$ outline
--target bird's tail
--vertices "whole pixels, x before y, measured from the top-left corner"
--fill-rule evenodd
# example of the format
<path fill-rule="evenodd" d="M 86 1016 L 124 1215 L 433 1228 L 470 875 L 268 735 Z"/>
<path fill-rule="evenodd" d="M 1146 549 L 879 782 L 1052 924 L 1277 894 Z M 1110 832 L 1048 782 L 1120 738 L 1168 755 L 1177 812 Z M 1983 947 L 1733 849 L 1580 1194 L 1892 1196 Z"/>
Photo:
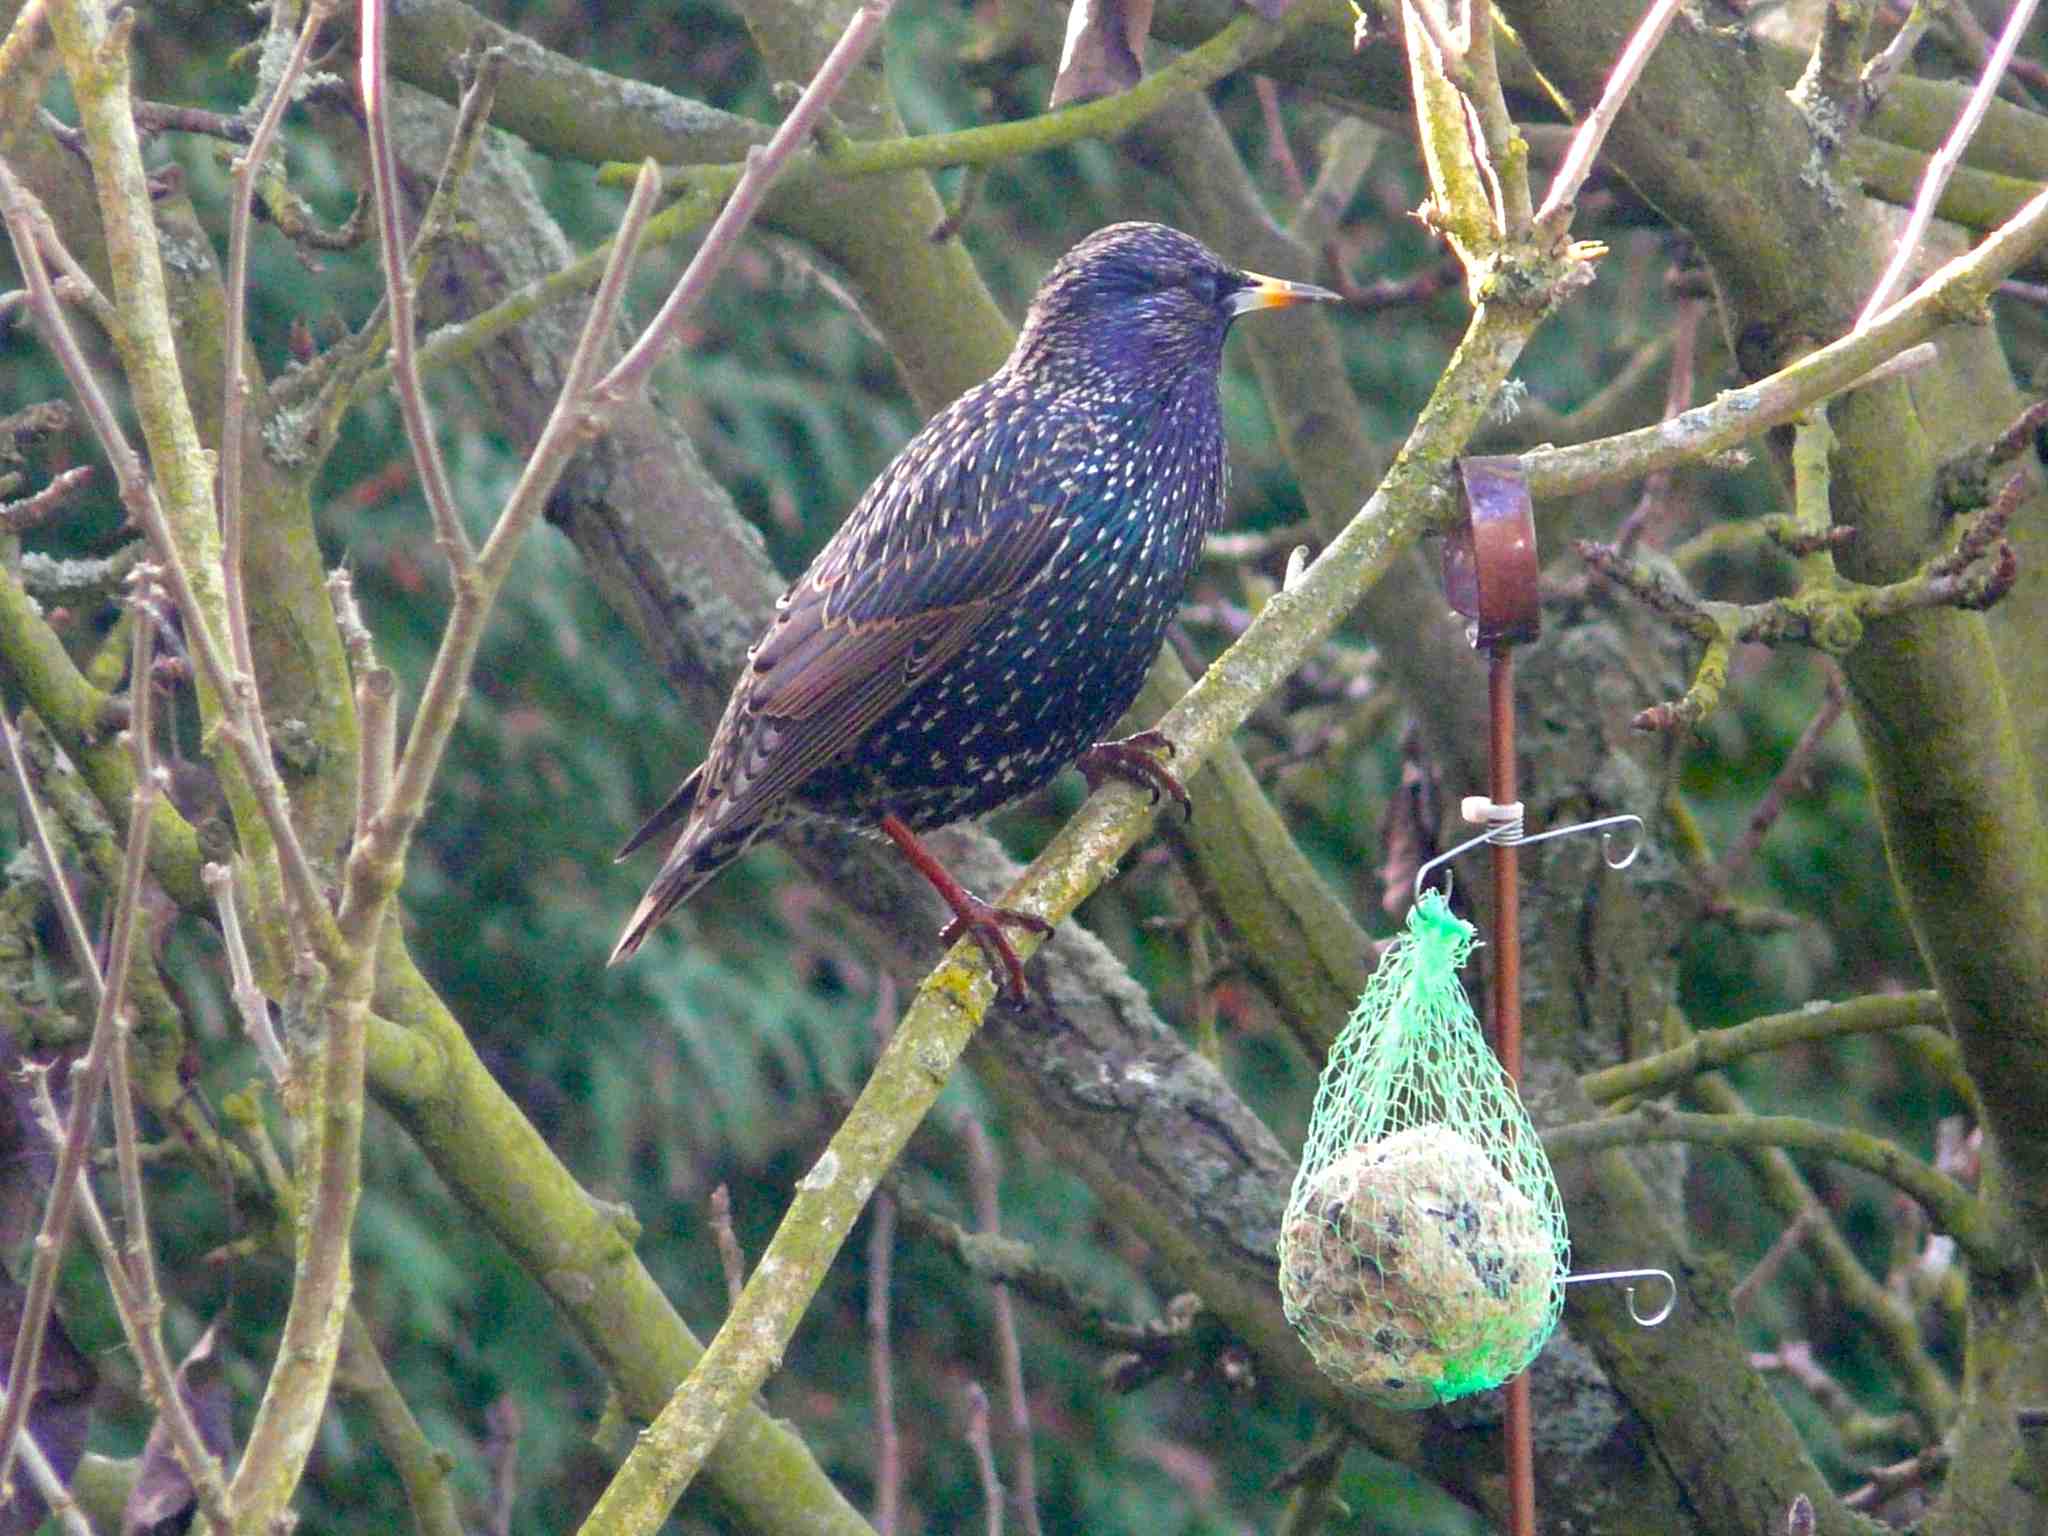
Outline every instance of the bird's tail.
<path fill-rule="evenodd" d="M 740 829 L 707 826 L 701 823 L 688 827 L 672 849 L 629 920 L 607 963 L 613 966 L 631 957 L 665 916 L 686 901 L 743 852 L 766 828 L 758 822 Z M 674 801 L 654 818 L 660 822 L 673 809 Z M 637 846 L 646 834 L 644 829 L 631 846 Z"/>
<path fill-rule="evenodd" d="M 613 965 L 630 960 L 656 924 L 702 889 L 725 864 L 725 859 L 704 863 L 691 853 L 678 858 L 684 851 L 680 847 L 668 859 L 633 911 L 633 917 L 612 948 L 612 957 L 605 965 Z"/>
<path fill-rule="evenodd" d="M 645 844 L 669 831 L 688 818 L 695 807 L 704 770 L 701 765 L 687 776 L 664 804 L 638 828 L 614 856 L 614 862 L 623 861 Z"/>

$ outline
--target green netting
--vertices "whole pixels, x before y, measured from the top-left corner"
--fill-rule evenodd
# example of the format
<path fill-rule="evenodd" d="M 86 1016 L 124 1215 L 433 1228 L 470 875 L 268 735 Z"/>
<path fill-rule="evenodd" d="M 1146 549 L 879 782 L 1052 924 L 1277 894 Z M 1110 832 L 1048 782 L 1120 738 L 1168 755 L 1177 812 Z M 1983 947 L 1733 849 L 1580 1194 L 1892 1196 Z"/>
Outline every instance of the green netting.
<path fill-rule="evenodd" d="M 1283 1220 L 1279 1252 L 1285 1312 L 1326 1374 L 1385 1407 L 1422 1408 L 1495 1386 L 1527 1367 L 1557 1324 L 1568 1266 L 1567 1225 L 1552 1170 L 1515 1088 L 1484 1040 L 1456 973 L 1473 946 L 1474 931 L 1432 890 L 1417 902 L 1333 1047 L 1317 1091 L 1304 1157 Z"/>

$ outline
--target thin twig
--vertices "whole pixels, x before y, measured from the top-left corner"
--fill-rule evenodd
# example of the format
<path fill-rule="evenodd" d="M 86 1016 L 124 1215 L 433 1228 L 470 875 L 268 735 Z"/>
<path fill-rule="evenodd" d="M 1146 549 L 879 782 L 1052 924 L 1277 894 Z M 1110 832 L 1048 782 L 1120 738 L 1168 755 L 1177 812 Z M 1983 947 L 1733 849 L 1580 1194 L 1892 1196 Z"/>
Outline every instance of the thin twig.
<path fill-rule="evenodd" d="M 245 776 L 279 857 L 288 914 L 297 935 L 316 948 L 331 952 L 335 934 L 322 892 L 291 818 L 289 805 L 273 758 L 253 679 L 234 670 L 224 657 L 153 486 L 56 299 L 29 214 L 26 193 L 4 162 L 0 162 L 0 215 L 4 215 L 46 343 L 55 354 L 100 449 L 114 469 L 123 505 L 148 535 L 184 619 L 185 640 L 225 716 L 223 731 Z"/>
<path fill-rule="evenodd" d="M 1943 144 L 1929 162 L 1905 227 L 1899 236 L 1892 259 L 1859 316 L 1855 329 L 1864 329 L 1889 304 L 1905 282 L 1910 265 L 1931 222 L 1941 196 L 1990 105 L 2036 8 L 2037 0 L 2015 0 L 2004 32 L 1986 63 L 1964 109 Z"/>
<path fill-rule="evenodd" d="M 1999 465 L 2019 456 L 2023 450 L 2030 447 L 2048 423 L 2048 398 L 2031 403 L 1994 441 L 1987 451 L 1987 462 L 1992 465 Z"/>
<path fill-rule="evenodd" d="M 1510 115 L 1501 84 L 1494 34 L 1494 16 L 1490 0 L 1467 0 L 1463 30 L 1466 37 L 1463 86 L 1474 106 L 1486 143 L 1488 156 L 1500 185 L 1503 232 L 1512 242 L 1526 239 L 1533 219 L 1525 141 L 1521 141 L 1521 152 L 1516 149 L 1519 136 Z"/>
<path fill-rule="evenodd" d="M 1670 421 L 1567 448 L 1531 450 L 1520 457 L 1531 494 L 1540 501 L 1637 478 L 1665 466 L 1722 452 L 1789 420 L 1819 401 L 1866 383 L 1881 368 L 1985 297 L 2048 241 L 2048 190 L 2044 190 L 1971 251 L 1952 260 L 1883 312 L 1797 362 L 1753 384 L 1728 391 Z"/>
<path fill-rule="evenodd" d="M 200 1505 L 219 1532 L 228 1530 L 225 1472 L 206 1445 L 189 1403 L 177 1389 L 177 1371 L 162 1343 L 160 1299 L 152 1309 L 128 1267 L 84 1171 L 75 1181 L 78 1218 L 94 1248 L 120 1323 L 173 1449 L 195 1490 Z M 39 1127 L 53 1146 L 62 1147 L 67 1136 L 51 1093 L 47 1070 L 34 1073 L 30 1085 Z"/>
<path fill-rule="evenodd" d="M 1866 1482 L 1842 1496 L 1843 1509 L 1861 1512 L 1877 1509 L 1899 1495 L 1930 1481 L 1947 1466 L 1952 1454 L 1947 1442 L 1938 1442 L 1913 1456 L 1887 1466 L 1872 1468 L 1865 1473 Z"/>
<path fill-rule="evenodd" d="M 461 522 L 417 366 L 413 276 L 405 258 L 395 152 L 391 143 L 385 41 L 385 0 L 367 0 L 362 9 L 361 86 L 380 254 L 385 278 L 393 385 L 437 537 L 459 582 L 466 579 L 475 561 L 474 549 Z"/>
<path fill-rule="evenodd" d="M 1463 69 L 1464 51 L 1461 41 L 1454 35 L 1439 8 L 1440 0 L 1407 0 L 1403 7 L 1403 20 L 1415 20 L 1436 50 L 1440 68 L 1453 79 Z"/>
<path fill-rule="evenodd" d="M 1681 6 L 1683 0 L 1657 0 L 1640 23 L 1609 74 L 1599 102 L 1578 127 L 1534 221 L 1539 235 L 1554 239 L 1560 237 L 1568 225 L 1578 195 L 1609 132 L 1663 34 Z"/>
<path fill-rule="evenodd" d="M 238 117 L 181 104 L 141 101 L 135 104 L 134 115 L 138 129 L 147 135 L 169 132 L 187 133 L 222 139 L 233 143 L 246 145 L 252 142 L 252 129 L 246 121 Z"/>
<path fill-rule="evenodd" d="M 370 1331 L 357 1310 L 351 1306 L 345 1316 L 342 1349 L 343 1368 L 336 1378 L 366 1408 L 385 1456 L 402 1485 L 418 1536 L 463 1536 L 451 1482 L 453 1458 L 432 1444 L 394 1381 Z"/>
<path fill-rule="evenodd" d="M 990 1287 L 1008 1434 L 1010 1438 L 1014 1501 L 1027 1536 L 1039 1536 L 1040 1527 L 1031 1424 L 1014 1303 L 1008 1287 L 999 1281 Z M 972 1114 L 963 1114 L 957 1122 L 968 1154 L 969 1177 L 977 1227 L 983 1235 L 999 1236 L 1001 1224 L 995 1151 L 984 1125 Z"/>
<path fill-rule="evenodd" d="M 1708 876 L 1708 884 L 1715 892 L 1725 894 L 1743 875 L 1773 825 L 1780 818 L 1794 790 L 1810 787 L 1807 782 L 1820 746 L 1847 707 L 1847 691 L 1838 668 L 1824 660 L 1825 684 L 1824 698 L 1751 815 L 1743 831 Z"/>
<path fill-rule="evenodd" d="M 769 188 L 794 153 L 809 141 L 825 110 L 878 37 L 895 0 L 872 0 L 857 10 L 797 102 L 765 146 L 751 148 L 740 178 L 691 262 L 659 312 L 636 343 L 595 387 L 599 396 L 635 395 L 655 366 L 681 341 L 683 321 L 731 256 L 735 243 Z"/>
<path fill-rule="evenodd" d="M 1801 1245 L 1816 1221 L 1819 1207 L 1813 1206 L 1801 1211 L 1784 1229 L 1757 1262 L 1729 1294 L 1730 1309 L 1739 1316 L 1751 1308 L 1759 1292 L 1774 1279 Z"/>
<path fill-rule="evenodd" d="M 1939 994 L 1932 990 L 1866 996 L 1839 1003 L 1815 1002 L 1796 1011 L 1764 1016 L 1731 1027 L 1693 1032 L 1681 1046 L 1591 1072 L 1579 1080 L 1590 1100 L 1604 1106 L 1668 1091 L 1692 1079 L 1757 1054 L 1856 1034 L 1910 1030 L 1941 1030 L 1946 1020 Z"/>
<path fill-rule="evenodd" d="M 514 1507 L 516 1502 L 519 1441 L 524 1429 L 523 1413 L 515 1396 L 508 1393 L 497 1398 L 485 1412 L 489 1438 L 485 1446 L 486 1461 L 491 1471 L 491 1496 L 486 1527 L 492 1536 L 510 1536 Z"/>
<path fill-rule="evenodd" d="M 996 1464 L 990 1433 L 990 1407 L 987 1396 L 979 1383 L 969 1380 L 963 1388 L 968 1420 L 962 1433 L 974 1454 L 983 1492 L 986 1536 L 1003 1536 L 1003 1491 Z"/>
<path fill-rule="evenodd" d="M 63 874 L 12 723 L 0 711 L 0 735 L 50 891 L 57 905 L 77 963 L 99 1003 L 88 1053 L 74 1077 L 73 1098 L 42 1223 L 36 1235 L 11 1357 L 10 1376 L 15 1382 L 36 1382 L 58 1270 L 70 1236 L 76 1199 L 113 1048 L 113 1017 L 121 999 L 119 988 L 108 986 Z M 12 1459 L 24 1429 L 32 1392 L 15 1392 L 0 1409 L 0 1506 L 11 1496 Z M 125 917 L 117 906 L 115 934 L 123 959 L 132 934 L 135 902 L 128 902 Z M 146 836 L 146 824 L 136 820 L 130 827 L 130 853 L 134 855 L 137 836 Z"/>
<path fill-rule="evenodd" d="M 709 1219 L 726 1284 L 728 1307 L 736 1302 L 745 1285 L 746 1271 L 745 1258 L 733 1226 L 730 1191 L 726 1184 L 721 1183 L 711 1191 L 709 1199 Z"/>
<path fill-rule="evenodd" d="M 1875 1338 L 1888 1357 L 1927 1434 L 1937 1434 L 1954 1419 L 1955 1391 L 1946 1372 L 1933 1361 L 1912 1308 L 1904 1304 L 1871 1275 L 1846 1237 L 1821 1204 L 1811 1184 L 1784 1150 L 1773 1148 L 1739 1153 L 1762 1184 L 1767 1199 L 1789 1223 L 1813 1212 L 1808 1250 L 1839 1307 Z M 1698 1077 L 1686 1087 L 1686 1102 L 1717 1114 L 1747 1114 L 1749 1106 L 1720 1073 Z"/>
<path fill-rule="evenodd" d="M 229 970 L 231 995 L 245 1029 L 275 1083 L 281 1088 L 287 1084 L 291 1075 L 289 1060 L 275 1033 L 270 1015 L 268 999 L 256 982 L 239 919 L 231 869 L 220 863 L 209 863 L 202 868 L 202 880 L 214 894 Z"/>
<path fill-rule="evenodd" d="M 1860 81 L 1867 109 L 1873 109 L 1881 102 L 1891 83 L 1915 51 L 1936 13 L 1949 0 L 1913 0 L 1908 14 L 1884 49 L 1869 61 L 1862 70 Z"/>
<path fill-rule="evenodd" d="M 225 366 L 219 483 L 222 550 L 222 584 L 228 622 L 228 639 L 236 667 L 244 676 L 256 676 L 249 628 L 243 555 L 246 521 L 243 504 L 244 427 L 248 390 L 245 367 L 247 316 L 247 271 L 255 185 L 320 30 L 335 8 L 336 0 L 310 0 L 302 26 L 249 141 L 249 149 L 235 161 L 228 231 L 228 270 L 226 276 Z"/>
<path fill-rule="evenodd" d="M 658 175 L 650 161 L 626 206 L 608 265 L 565 375 L 560 397 L 492 531 L 456 587 L 455 602 L 392 781 L 389 799 L 351 861 L 352 876 L 342 899 L 344 927 L 363 920 L 363 902 L 380 896 L 352 878 L 357 867 L 380 869 L 378 880 L 394 890 L 411 834 L 418 822 L 466 696 L 489 611 L 509 572 L 520 541 L 534 523 L 575 448 L 594 428 L 599 403 L 592 382 L 600 349 L 607 343 L 658 187 Z"/>
<path fill-rule="evenodd" d="M 12 502 L 0 503 L 0 528 L 9 533 L 18 534 L 41 523 L 66 501 L 83 489 L 91 480 L 95 469 L 90 465 L 79 465 L 53 476 L 41 490 L 29 496 Z"/>
<path fill-rule="evenodd" d="M 1694 363 L 1698 330 L 1707 309 L 1706 300 L 1690 297 L 1680 299 L 1672 326 L 1671 355 L 1663 415 L 1667 421 L 1691 407 L 1694 390 Z M 1636 506 L 1620 525 L 1614 542 L 1624 553 L 1632 553 L 1636 544 L 1657 521 L 1670 488 L 1672 470 L 1666 468 L 1646 477 Z"/>
<path fill-rule="evenodd" d="M 1290 200 L 1298 205 L 1307 199 L 1309 190 L 1299 163 L 1288 140 L 1286 123 L 1281 107 L 1279 87 L 1268 75 L 1256 75 L 1253 80 L 1264 123 L 1268 158 L 1279 173 Z"/>
<path fill-rule="evenodd" d="M 886 1192 L 878 1193 L 872 1205 L 868 1253 L 866 1311 L 875 1442 L 875 1502 L 872 1520 L 878 1536 L 895 1536 L 900 1510 L 902 1475 L 900 1440 L 895 1411 L 890 1314 L 891 1281 L 897 1208 L 895 1199 Z"/>
<path fill-rule="evenodd" d="M 92 1525 L 65 1485 L 32 1433 L 25 1426 L 20 1435 L 17 1453 L 48 1512 L 57 1519 L 66 1536 L 95 1536 Z M 0 1390 L 0 1402 L 6 1398 L 5 1390 Z"/>

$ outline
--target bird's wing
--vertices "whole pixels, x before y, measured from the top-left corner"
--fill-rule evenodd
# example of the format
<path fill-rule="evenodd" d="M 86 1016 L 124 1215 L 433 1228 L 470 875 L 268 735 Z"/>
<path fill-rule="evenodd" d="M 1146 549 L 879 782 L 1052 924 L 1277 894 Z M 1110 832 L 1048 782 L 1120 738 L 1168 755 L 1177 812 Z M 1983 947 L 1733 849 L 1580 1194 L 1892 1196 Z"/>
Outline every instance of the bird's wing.
<path fill-rule="evenodd" d="M 946 661 L 1041 573 L 1065 537 L 1078 487 L 1070 480 L 1033 470 L 1056 456 L 1045 452 L 1061 424 L 1042 408 L 1014 433 L 988 433 L 988 414 L 1001 403 L 967 399 L 932 423 L 872 488 L 808 571 L 779 602 L 776 621 L 755 648 L 706 761 L 691 822 L 740 827 L 843 750 Z"/>

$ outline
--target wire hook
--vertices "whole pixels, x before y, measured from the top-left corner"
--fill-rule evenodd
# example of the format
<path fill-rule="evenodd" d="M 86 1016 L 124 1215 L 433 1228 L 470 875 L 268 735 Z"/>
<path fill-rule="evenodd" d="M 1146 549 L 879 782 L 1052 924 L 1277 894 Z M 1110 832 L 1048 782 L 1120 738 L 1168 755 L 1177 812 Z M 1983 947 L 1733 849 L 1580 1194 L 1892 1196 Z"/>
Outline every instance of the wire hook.
<path fill-rule="evenodd" d="M 1640 815 L 1624 813 L 1529 834 L 1524 831 L 1522 802 L 1499 805 L 1482 796 L 1470 796 L 1463 801 L 1462 810 L 1467 822 L 1487 822 L 1486 830 L 1425 862 L 1416 873 L 1413 896 L 1419 900 L 1430 873 L 1480 845 L 1521 846 L 1596 830 L 1602 833 L 1602 858 L 1609 869 L 1622 870 L 1632 864 L 1642 849 L 1644 822 Z M 1634 834 L 1625 853 L 1615 856 L 1617 830 L 1626 825 Z M 1445 896 L 1450 894 L 1450 874 L 1446 872 Z"/>
<path fill-rule="evenodd" d="M 1563 1282 L 1567 1285 L 1594 1282 L 1633 1281 L 1651 1279 L 1661 1280 L 1667 1288 L 1667 1295 L 1661 1307 L 1647 1315 L 1638 1308 L 1637 1286 L 1631 1282 L 1625 1286 L 1625 1300 L 1631 1318 L 1639 1327 L 1652 1328 L 1665 1322 L 1675 1309 L 1678 1299 L 1678 1288 L 1672 1273 L 1660 1268 L 1638 1268 L 1568 1275 Z"/>

